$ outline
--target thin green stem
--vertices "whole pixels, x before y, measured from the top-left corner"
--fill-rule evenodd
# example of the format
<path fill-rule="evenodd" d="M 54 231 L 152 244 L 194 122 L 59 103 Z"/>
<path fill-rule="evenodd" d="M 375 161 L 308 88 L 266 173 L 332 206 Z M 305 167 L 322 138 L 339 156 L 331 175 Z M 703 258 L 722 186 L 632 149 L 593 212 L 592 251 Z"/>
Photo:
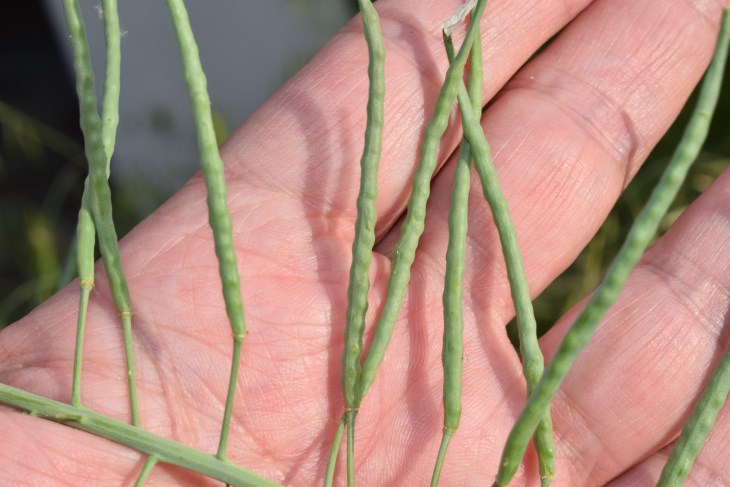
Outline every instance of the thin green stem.
<path fill-rule="evenodd" d="M 234 355 L 223 422 L 218 452 L 219 458 L 225 458 L 232 409 L 238 372 L 238 362 L 240 354 L 240 343 L 246 334 L 243 300 L 241 294 L 238 266 L 233 239 L 231 218 L 227 203 L 227 194 L 223 163 L 219 154 L 207 88 L 206 78 L 201 64 L 198 50 L 183 0 L 166 0 L 171 15 L 182 57 L 185 81 L 188 87 L 196 128 L 202 168 L 204 174 L 208 196 L 209 222 L 213 233 L 227 315 L 229 320 L 234 341 Z"/>
<path fill-rule="evenodd" d="M 435 464 L 431 482 L 431 487 L 437 487 L 439 483 L 440 476 L 448 446 L 452 437 L 452 433 L 448 432 L 445 428 L 443 431 L 442 439 L 438 453 L 437 459 Z"/>
<path fill-rule="evenodd" d="M 117 236 L 112 217 L 111 196 L 108 180 L 107 157 L 102 136 L 102 125 L 97 109 L 97 103 L 85 29 L 78 4 L 75 0 L 64 0 L 63 5 L 74 54 L 74 63 L 77 79 L 77 91 L 80 103 L 80 120 L 85 142 L 85 152 L 90 168 L 90 196 L 89 201 L 104 263 L 113 297 L 124 326 L 125 316 L 131 328 L 132 308 L 126 281 L 121 265 Z M 134 425 L 139 424 L 139 414 L 136 399 L 136 385 L 134 378 L 133 348 L 130 330 L 124 330 L 124 341 L 128 380 L 131 420 Z"/>
<path fill-rule="evenodd" d="M 347 416 L 344 414 L 338 425 L 333 441 L 326 472 L 324 484 L 325 487 L 332 487 L 337 460 L 344 431 L 347 426 Z"/>
<path fill-rule="evenodd" d="M 243 341 L 241 336 L 234 336 L 231 368 L 229 384 L 222 428 L 217 452 L 217 456 L 222 460 L 226 460 L 227 444 L 232 414 L 238 374 L 240 369 L 241 350 Z"/>
<path fill-rule="evenodd" d="M 131 312 L 121 314 L 122 329 L 125 344 L 133 344 L 132 320 L 132 316 Z M 137 392 L 136 387 L 129 387 L 130 404 L 132 405 L 132 416 L 131 421 L 133 425 L 138 426 L 140 425 L 138 407 Z M 133 364 L 133 348 L 130 346 L 124 346 L 126 364 Z M 127 367 L 127 376 L 129 384 L 136 384 L 135 373 L 135 368 L 131 365 Z"/>
<path fill-rule="evenodd" d="M 134 487 L 142 487 L 146 481 L 153 469 L 156 464 L 158 463 L 159 459 L 156 455 L 148 456 L 142 468 L 134 485 Z"/>
<path fill-rule="evenodd" d="M 614 302 L 632 270 L 655 234 L 661 219 L 669 207 L 686 176 L 688 169 L 697 156 L 706 137 L 719 94 L 727 54 L 730 22 L 726 11 L 718 46 L 701 88 L 697 104 L 682 138 L 665 171 L 645 207 L 637 218 L 617 256 L 614 260 L 602 282 L 572 326 L 566 334 L 553 359 L 545 370 L 542 378 L 534 388 L 526 405 L 509 435 L 500 464 L 495 485 L 504 486 L 511 480 L 527 447 L 529 440 L 539 423 L 548 412 L 550 402 L 580 352 L 588 342 L 606 311 Z"/>
<path fill-rule="evenodd" d="M 351 410 L 346 413 L 347 421 L 347 483 L 348 487 L 354 487 L 355 483 L 355 471 L 354 448 L 354 442 L 355 430 L 354 426 L 357 412 Z"/>
<path fill-rule="evenodd" d="M 439 141 L 446 129 L 449 114 L 461 82 L 465 64 L 476 35 L 478 24 L 486 5 L 486 0 L 479 0 L 473 14 L 473 21 L 468 30 L 462 46 L 454 61 L 448 69 L 434 109 L 434 114 L 429 123 L 421 147 L 421 155 L 419 164 L 414 175 L 412 192 L 408 202 L 407 213 L 401 229 L 401 233 L 392 256 L 391 270 L 387 286 L 387 296 L 380 316 L 376 325 L 372 342 L 362 364 L 359 386 L 359 402 L 364 397 L 372 384 L 391 338 L 395 323 L 403 302 L 410 277 L 410 269 L 415 257 L 416 248 L 424 227 L 426 205 L 430 192 L 430 182 L 436 168 Z"/>
<path fill-rule="evenodd" d="M 718 414 L 723 406 L 730 391 L 730 349 L 727 349 L 705 387 L 680 435 L 675 444 L 656 487 L 681 487 L 689 473 L 708 435 L 714 424 Z"/>
<path fill-rule="evenodd" d="M 227 461 L 223 461 L 212 455 L 161 436 L 156 435 L 134 426 L 112 419 L 83 407 L 76 407 L 33 394 L 4 384 L 0 384 L 0 403 L 25 411 L 34 416 L 54 421 L 110 440 L 140 452 L 158 457 L 160 462 L 176 465 L 202 474 L 238 487 L 269 487 L 279 485 Z"/>

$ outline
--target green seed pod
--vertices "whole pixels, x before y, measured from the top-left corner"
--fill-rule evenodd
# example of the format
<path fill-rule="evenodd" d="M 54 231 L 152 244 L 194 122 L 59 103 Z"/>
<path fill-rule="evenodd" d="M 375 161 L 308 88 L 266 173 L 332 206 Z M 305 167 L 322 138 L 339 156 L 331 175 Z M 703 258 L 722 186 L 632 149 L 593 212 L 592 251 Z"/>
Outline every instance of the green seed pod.
<path fill-rule="evenodd" d="M 659 182 L 653 191 L 646 205 L 633 224 L 625 241 L 598 288 L 567 333 L 539 382 L 534 388 L 506 443 L 495 483 L 496 486 L 505 486 L 514 476 L 528 443 L 538 424 L 548 411 L 550 402 L 581 351 L 589 341 L 604 314 L 614 302 L 632 270 L 655 234 L 661 219 L 674 199 L 692 163 L 696 158 L 707 135 L 711 118 L 717 103 L 728 50 L 729 15 L 726 11 L 717 48 L 702 85 L 696 106 L 681 140 Z"/>

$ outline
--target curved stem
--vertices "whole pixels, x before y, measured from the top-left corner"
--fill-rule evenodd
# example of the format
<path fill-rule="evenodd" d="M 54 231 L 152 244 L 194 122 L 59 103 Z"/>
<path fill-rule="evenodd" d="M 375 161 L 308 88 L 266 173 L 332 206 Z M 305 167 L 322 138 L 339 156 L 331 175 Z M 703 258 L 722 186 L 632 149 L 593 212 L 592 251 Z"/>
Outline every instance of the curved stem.
<path fill-rule="evenodd" d="M 217 453 L 218 459 L 225 460 L 227 457 L 227 445 L 233 408 L 237 381 L 240 365 L 242 342 L 242 337 L 234 337 L 231 368 L 229 379 L 229 383 L 223 421 Z"/>
<path fill-rule="evenodd" d="M 440 446 L 432 477 L 431 483 L 431 487 L 438 487 L 441 472 L 445 457 L 449 443 L 452 437 L 452 433 L 449 432 L 444 429 Z"/>
<path fill-rule="evenodd" d="M 142 468 L 134 485 L 134 487 L 142 487 L 146 481 L 155 466 L 159 460 L 158 456 L 152 455 L 148 456 Z"/>
<path fill-rule="evenodd" d="M 328 463 L 325 477 L 324 486 L 327 487 L 332 487 L 337 459 L 339 454 L 340 447 L 343 434 L 347 425 L 347 416 L 344 414 L 338 425 L 332 445 Z"/>

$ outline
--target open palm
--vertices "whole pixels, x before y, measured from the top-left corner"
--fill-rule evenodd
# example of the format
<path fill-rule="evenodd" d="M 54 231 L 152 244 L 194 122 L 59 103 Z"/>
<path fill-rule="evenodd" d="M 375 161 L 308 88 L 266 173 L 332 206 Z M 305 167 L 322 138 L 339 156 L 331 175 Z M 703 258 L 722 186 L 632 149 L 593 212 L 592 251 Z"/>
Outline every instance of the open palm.
<path fill-rule="evenodd" d="M 343 409 L 340 381 L 347 285 L 365 116 L 367 51 L 356 19 L 243 125 L 223 148 L 249 334 L 245 343 L 229 451 L 230 459 L 286 486 L 320 484 L 334 431 Z M 679 110 L 709 62 L 723 0 L 535 0 L 531 2 L 505 1 L 488 6 L 483 24 L 488 108 L 482 119 L 518 233 L 532 292 L 535 296 L 570 263 L 594 233 L 618 196 Z M 730 293 L 730 175 L 724 175 L 647 254 L 553 403 L 558 465 L 555 486 L 651 485 L 709 370 L 727 344 Z M 216 451 L 231 357 L 231 339 L 222 301 L 202 178 L 197 177 L 125 238 L 120 246 L 133 300 L 141 422 L 144 428 L 207 451 Z M 430 476 L 441 433 L 441 300 L 453 153 L 461 136 L 455 123 L 441 143 L 441 169 L 434 178 L 428 216 L 406 300 L 378 378 L 362 405 L 357 424 L 357 478 L 360 485 L 423 485 Z M 485 485 L 493 479 L 506 436 L 526 397 L 518 358 L 503 329 L 513 313 L 499 245 L 477 178 L 472 178 L 465 292 L 464 414 L 441 476 L 443 485 Z M 371 275 L 369 325 L 377 318 L 416 160 L 423 122 L 429 119 L 446 64 L 438 29 L 457 1 L 379 0 L 378 5 L 388 52 L 385 138 L 379 178 L 377 242 Z M 132 485 L 142 462 L 139 454 L 91 435 L 3 408 L 0 412 L 4 443 L 0 453 L 2 485 Z M 69 401 L 78 283 L 73 283 L 26 318 L 0 333 L 0 381 L 64 401 Z M 121 333 L 113 302 L 100 270 L 90 307 L 82 393 L 84 405 L 122 420 L 129 419 Z M 730 479 L 721 447 L 730 434 L 730 416 L 723 413 L 691 477 L 695 485 L 728 485 Z M 179 467 L 157 466 L 147 485 L 203 485 L 206 480 Z M 570 322 L 571 312 L 540 342 L 548 360 Z M 516 485 L 538 484 L 535 454 L 529 451 Z M 571 21 L 549 47 L 514 76 L 532 52 Z"/>

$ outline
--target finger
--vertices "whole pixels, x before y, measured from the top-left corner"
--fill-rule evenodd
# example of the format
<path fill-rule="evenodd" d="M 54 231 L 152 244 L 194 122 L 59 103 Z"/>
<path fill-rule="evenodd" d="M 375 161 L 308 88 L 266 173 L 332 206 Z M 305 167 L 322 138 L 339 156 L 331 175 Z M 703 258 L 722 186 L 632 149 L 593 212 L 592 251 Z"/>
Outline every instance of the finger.
<path fill-rule="evenodd" d="M 727 244 L 730 234 L 730 172 L 726 172 L 700 199 L 692 205 L 666 235 L 648 252 L 634 271 L 619 300 L 607 314 L 590 343 L 579 357 L 553 404 L 556 431 L 564 463 L 581 466 L 570 471 L 570 485 L 600 485 L 661 448 L 675 437 L 715 363 L 730 342 L 728 304 L 730 300 L 730 248 Z M 542 344 L 548 356 L 553 353 L 575 314 L 575 309 L 543 338 Z"/>
<path fill-rule="evenodd" d="M 721 2 L 654 1 L 650 2 L 596 2 L 558 36 L 544 53 L 525 67 L 502 91 L 484 114 L 483 124 L 516 229 L 533 295 L 537 294 L 572 261 L 593 236 L 630 179 L 675 118 L 709 62 L 719 26 Z M 498 322 L 508 321 L 513 314 L 501 249 L 478 178 L 473 173 L 470 206 L 469 258 L 472 262 L 465 278 L 480 296 L 473 303 Z M 447 236 L 448 196 L 451 190 L 452 171 L 442 171 L 434 182 L 422 252 L 415 265 L 443 270 Z M 389 236 L 376 249 L 388 255 L 395 240 Z M 489 78 L 489 59 L 485 64 Z"/>
<path fill-rule="evenodd" d="M 684 484 L 687 487 L 701 487 L 730 485 L 730 472 L 727 461 L 728 447 L 730 443 L 730 409 L 726 405 L 718 416 L 715 426 L 707 438 L 701 451 L 693 466 L 691 471 Z M 606 487 L 641 487 L 656 484 L 671 452 L 674 442 L 630 469 L 619 477 L 608 483 Z"/>

